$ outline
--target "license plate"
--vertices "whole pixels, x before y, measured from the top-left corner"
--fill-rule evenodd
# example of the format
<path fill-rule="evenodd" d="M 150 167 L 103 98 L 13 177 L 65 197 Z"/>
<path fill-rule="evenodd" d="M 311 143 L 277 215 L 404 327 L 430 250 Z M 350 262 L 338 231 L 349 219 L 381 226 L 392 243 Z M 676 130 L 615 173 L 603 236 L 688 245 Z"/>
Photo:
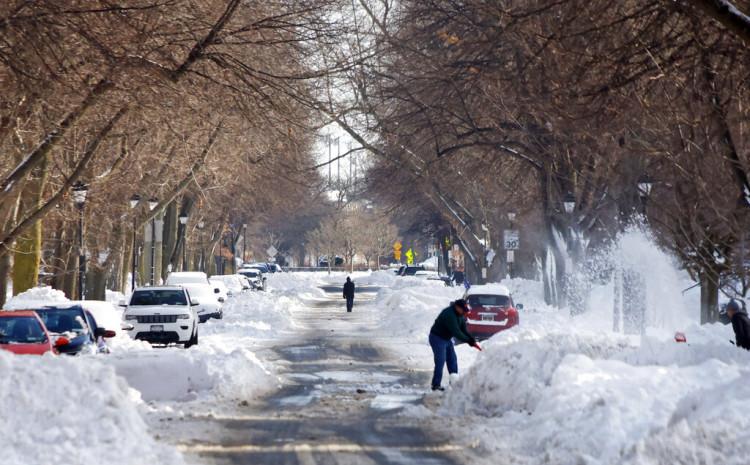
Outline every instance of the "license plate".
<path fill-rule="evenodd" d="M 151 325 L 150 329 L 152 333 L 153 332 L 163 332 L 164 330 L 164 329 L 163 325 Z"/>
<path fill-rule="evenodd" d="M 495 319 L 495 315 L 493 314 L 481 314 L 481 320 L 484 321 L 494 321 Z"/>

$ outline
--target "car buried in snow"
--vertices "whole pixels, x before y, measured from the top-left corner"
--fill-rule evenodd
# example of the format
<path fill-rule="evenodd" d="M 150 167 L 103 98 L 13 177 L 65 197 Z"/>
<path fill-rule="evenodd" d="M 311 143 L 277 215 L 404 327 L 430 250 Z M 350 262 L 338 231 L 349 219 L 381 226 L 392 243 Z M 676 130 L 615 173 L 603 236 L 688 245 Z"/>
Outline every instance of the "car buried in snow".
<path fill-rule="evenodd" d="M 69 343 L 57 346 L 57 352 L 69 355 L 108 353 L 110 350 L 104 339 L 115 337 L 116 333 L 98 325 L 94 315 L 78 303 L 60 303 L 29 309 L 35 311 L 44 324 L 53 339 L 64 337 Z"/>
<path fill-rule="evenodd" d="M 57 354 L 59 348 L 69 343 L 68 339 L 64 337 L 53 338 L 49 333 L 43 322 L 33 310 L 17 310 L 0 312 L 0 349 L 8 351 L 18 355 L 42 355 L 48 352 Z"/>
<path fill-rule="evenodd" d="M 519 324 L 519 311 L 524 306 L 520 304 L 516 305 L 507 287 L 496 284 L 472 285 L 465 293 L 463 297 L 468 306 L 467 319 L 467 329 L 477 340 L 484 340 L 501 331 L 509 329 Z"/>

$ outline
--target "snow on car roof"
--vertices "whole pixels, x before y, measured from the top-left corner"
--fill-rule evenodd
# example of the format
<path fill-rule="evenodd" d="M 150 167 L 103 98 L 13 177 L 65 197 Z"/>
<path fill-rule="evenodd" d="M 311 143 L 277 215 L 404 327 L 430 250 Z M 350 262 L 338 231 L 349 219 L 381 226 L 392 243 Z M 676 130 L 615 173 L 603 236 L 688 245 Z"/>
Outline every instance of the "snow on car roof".
<path fill-rule="evenodd" d="M 510 296 L 510 291 L 506 286 L 498 284 L 487 284 L 485 285 L 472 285 L 466 293 L 466 295 L 497 295 Z"/>
<path fill-rule="evenodd" d="M 170 276 L 183 277 L 207 277 L 206 273 L 202 272 L 172 272 L 171 271 Z"/>

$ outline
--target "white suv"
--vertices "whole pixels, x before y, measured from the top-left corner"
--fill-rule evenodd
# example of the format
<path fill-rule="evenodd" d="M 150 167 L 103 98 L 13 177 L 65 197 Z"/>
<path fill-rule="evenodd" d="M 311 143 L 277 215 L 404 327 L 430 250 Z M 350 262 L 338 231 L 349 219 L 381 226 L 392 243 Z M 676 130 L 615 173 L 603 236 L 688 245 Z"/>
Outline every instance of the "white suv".
<path fill-rule="evenodd" d="M 122 301 L 120 306 L 126 306 L 123 317 L 127 329 L 133 339 L 145 340 L 153 344 L 168 344 L 173 343 L 182 344 L 187 348 L 198 343 L 198 324 L 199 320 L 196 310 L 200 302 L 191 298 L 189 292 L 181 286 L 165 286 L 161 287 L 146 287 L 135 290 L 131 297 L 129 305 Z"/>

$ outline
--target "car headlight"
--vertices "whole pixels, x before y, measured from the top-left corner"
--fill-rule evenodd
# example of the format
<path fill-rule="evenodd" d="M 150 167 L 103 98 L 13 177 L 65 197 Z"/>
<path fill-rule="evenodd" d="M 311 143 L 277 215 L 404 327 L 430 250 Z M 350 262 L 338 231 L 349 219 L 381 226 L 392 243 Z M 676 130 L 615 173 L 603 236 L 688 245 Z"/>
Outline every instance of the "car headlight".
<path fill-rule="evenodd" d="M 137 320 L 137 316 L 135 315 L 125 315 L 125 320 Z"/>
<path fill-rule="evenodd" d="M 190 315 L 186 314 L 182 314 L 177 316 L 177 319 L 189 319 L 190 317 Z"/>

